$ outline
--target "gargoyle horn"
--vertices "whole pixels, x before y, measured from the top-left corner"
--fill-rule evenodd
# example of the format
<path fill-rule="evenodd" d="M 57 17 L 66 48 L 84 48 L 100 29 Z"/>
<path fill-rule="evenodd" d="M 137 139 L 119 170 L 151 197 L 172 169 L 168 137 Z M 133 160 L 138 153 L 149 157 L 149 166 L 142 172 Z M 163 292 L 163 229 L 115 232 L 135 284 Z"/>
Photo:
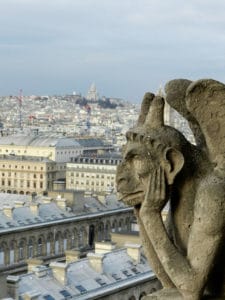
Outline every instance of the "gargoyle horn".
<path fill-rule="evenodd" d="M 155 96 L 151 104 L 150 108 L 146 117 L 145 123 L 144 125 L 146 129 L 160 128 L 160 127 L 164 126 L 164 99 L 160 96 Z"/>
<path fill-rule="evenodd" d="M 139 117 L 137 122 L 137 126 L 139 126 L 144 125 L 146 118 L 147 115 L 149 111 L 149 109 L 153 100 L 155 96 L 153 93 L 147 92 L 147 94 L 146 92 L 142 101 L 141 109 Z"/>

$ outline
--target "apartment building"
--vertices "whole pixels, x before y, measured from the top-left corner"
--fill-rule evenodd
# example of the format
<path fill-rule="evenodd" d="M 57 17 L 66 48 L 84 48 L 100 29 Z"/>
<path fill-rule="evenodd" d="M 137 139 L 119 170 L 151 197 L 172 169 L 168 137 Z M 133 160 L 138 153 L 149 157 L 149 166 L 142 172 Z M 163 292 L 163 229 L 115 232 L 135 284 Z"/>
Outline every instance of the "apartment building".
<path fill-rule="evenodd" d="M 75 158 L 69 163 L 67 163 L 66 172 L 66 189 L 80 190 L 102 192 L 110 192 L 115 190 L 115 182 L 116 170 L 117 166 L 121 160 L 121 157 L 117 154 L 108 153 L 104 155 L 93 157 L 88 156 Z"/>
<path fill-rule="evenodd" d="M 83 148 L 74 138 L 54 137 L 35 134 L 33 135 L 13 135 L 0 137 L 0 154 L 10 155 L 25 156 L 44 157 L 59 163 L 66 162 L 70 161 L 71 158 L 81 155 L 83 152 Z"/>
<path fill-rule="evenodd" d="M 52 190 L 53 186 L 53 182 L 57 177 L 57 163 L 47 158 L 39 157 L 26 156 L 6 155 L 0 155 L 0 191 L 3 192 L 18 194 L 25 194 L 29 195 L 33 193 L 40 194 L 48 190 Z"/>

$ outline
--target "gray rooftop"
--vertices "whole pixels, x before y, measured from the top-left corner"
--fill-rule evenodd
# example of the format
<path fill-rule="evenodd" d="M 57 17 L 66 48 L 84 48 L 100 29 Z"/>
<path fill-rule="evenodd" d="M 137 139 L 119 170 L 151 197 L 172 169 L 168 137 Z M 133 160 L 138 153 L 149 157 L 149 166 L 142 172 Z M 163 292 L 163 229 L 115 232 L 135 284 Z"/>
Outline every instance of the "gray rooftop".
<path fill-rule="evenodd" d="M 67 201 L 61 198 L 54 200 L 48 197 L 37 196 L 33 202 L 30 196 L 4 193 L 0 193 L 0 232 L 4 232 L 7 230 L 15 229 L 26 226 L 32 226 L 40 224 L 58 221 L 61 221 L 79 216 L 86 216 L 87 214 L 104 213 L 117 209 L 122 209 L 126 206 L 121 202 L 117 201 L 116 195 L 109 195 L 104 198 L 103 201 L 99 201 L 97 197 L 90 196 L 88 197 L 81 196 L 76 198 L 73 209 L 69 208 L 63 209 L 57 205 L 57 201 Z M 36 206 L 38 212 L 36 213 L 32 210 L 32 206 Z M 11 216 L 9 216 L 8 211 L 11 211 Z"/>
<path fill-rule="evenodd" d="M 75 139 L 71 138 L 63 138 L 47 136 L 35 135 L 29 135 L 31 136 L 25 135 L 12 135 L 8 136 L 0 137 L 0 145 L 9 145 L 28 146 L 49 147 L 63 148 L 64 147 L 81 147 L 80 144 Z"/>
<path fill-rule="evenodd" d="M 49 299 L 53 300 L 64 299 L 63 296 L 68 297 L 71 299 L 98 299 L 99 295 L 110 293 L 115 289 L 119 289 L 130 284 L 137 284 L 143 280 L 150 280 L 155 277 L 145 258 L 141 253 L 141 258 L 139 262 L 133 260 L 132 256 L 129 256 L 126 249 L 120 249 L 99 255 L 102 259 L 102 270 L 101 272 L 92 267 L 89 261 L 89 258 L 81 259 L 75 262 L 70 263 L 67 265 L 58 263 L 58 266 L 65 267 L 66 269 L 66 283 L 59 282 L 54 276 L 51 267 L 39 266 L 30 273 L 14 277 L 9 275 L 8 280 L 18 280 L 19 291 L 19 295 L 28 294 L 35 294 L 40 295 L 35 299 Z M 94 256 L 97 254 L 90 254 L 90 256 Z"/>
<path fill-rule="evenodd" d="M 105 145 L 101 139 L 97 139 L 92 138 L 88 139 L 77 139 L 76 141 L 83 147 L 104 147 Z"/>

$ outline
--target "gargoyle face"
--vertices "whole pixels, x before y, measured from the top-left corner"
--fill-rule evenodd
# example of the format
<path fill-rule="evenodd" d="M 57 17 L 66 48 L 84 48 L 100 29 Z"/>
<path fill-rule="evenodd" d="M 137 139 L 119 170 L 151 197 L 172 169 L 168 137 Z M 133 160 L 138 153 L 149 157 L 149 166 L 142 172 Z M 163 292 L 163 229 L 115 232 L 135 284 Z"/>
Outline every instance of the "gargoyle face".
<path fill-rule="evenodd" d="M 134 206 L 139 205 L 144 200 L 144 196 L 147 190 L 148 186 L 148 179 L 150 174 L 154 167 L 155 162 L 152 158 L 150 153 L 145 145 L 141 144 L 142 143 L 128 141 L 123 150 L 123 160 L 117 168 L 116 180 L 119 199 L 123 201 L 126 205 Z"/>

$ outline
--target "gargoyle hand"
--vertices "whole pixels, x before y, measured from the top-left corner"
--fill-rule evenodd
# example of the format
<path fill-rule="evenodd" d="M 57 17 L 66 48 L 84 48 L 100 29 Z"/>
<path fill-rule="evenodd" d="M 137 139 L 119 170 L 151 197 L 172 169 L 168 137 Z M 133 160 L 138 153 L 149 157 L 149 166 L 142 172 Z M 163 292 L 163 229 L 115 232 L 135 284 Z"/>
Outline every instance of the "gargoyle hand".
<path fill-rule="evenodd" d="M 141 217 L 147 213 L 153 212 L 158 213 L 160 213 L 165 205 L 167 201 L 166 194 L 166 180 L 164 170 L 160 167 L 151 174 L 150 173 L 148 186 L 144 201 L 143 202 L 141 206 L 140 213 L 140 217 Z"/>

